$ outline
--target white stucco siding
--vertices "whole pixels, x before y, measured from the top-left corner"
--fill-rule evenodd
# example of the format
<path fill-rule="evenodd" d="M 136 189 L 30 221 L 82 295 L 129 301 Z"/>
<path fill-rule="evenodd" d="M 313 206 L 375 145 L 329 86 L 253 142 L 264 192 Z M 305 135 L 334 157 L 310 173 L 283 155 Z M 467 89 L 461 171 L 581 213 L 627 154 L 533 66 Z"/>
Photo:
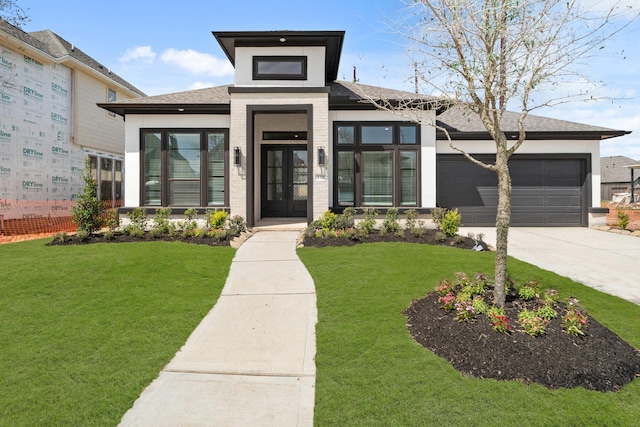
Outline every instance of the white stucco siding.
<path fill-rule="evenodd" d="M 125 207 L 138 207 L 140 203 L 140 130 L 151 128 L 155 129 L 178 128 L 222 128 L 226 129 L 230 127 L 230 117 L 227 115 L 136 115 L 132 114 L 127 116 L 125 124 L 125 133 L 124 137 L 125 143 Z M 232 156 L 232 151 L 230 148 L 230 155 Z M 232 162 L 233 158 L 228 160 Z"/>
<path fill-rule="evenodd" d="M 600 140 L 531 140 L 524 142 L 520 148 L 516 151 L 516 154 L 591 154 L 591 207 L 600 207 L 600 183 L 601 179 L 600 162 Z M 494 141 L 455 141 L 455 145 L 461 149 L 469 153 L 480 154 L 490 154 L 496 152 Z M 437 154 L 460 154 L 451 148 L 448 141 L 439 140 L 437 143 Z"/>
<path fill-rule="evenodd" d="M 320 46 L 285 46 L 281 47 L 237 47 L 235 50 L 236 54 L 235 63 L 235 85 L 241 87 L 241 86 L 262 87 L 268 86 L 279 87 L 322 87 L 326 85 L 325 74 L 325 48 Z M 253 80 L 253 56 L 303 56 L 307 57 L 307 80 Z"/>
<path fill-rule="evenodd" d="M 431 125 L 436 117 L 434 111 L 424 111 L 412 118 L 419 120 L 422 123 L 420 133 L 421 144 L 420 155 L 420 177 L 421 207 L 434 207 L 436 202 L 436 137 L 435 128 Z M 329 129 L 330 129 L 329 154 L 328 165 L 333 165 L 329 159 L 333 157 L 333 130 L 334 122 L 351 121 L 409 121 L 409 118 L 402 115 L 380 110 L 380 111 L 329 111 L 330 124 Z M 330 188 L 330 194 L 333 194 L 333 188 Z M 328 176 L 332 176 L 330 170 Z"/>

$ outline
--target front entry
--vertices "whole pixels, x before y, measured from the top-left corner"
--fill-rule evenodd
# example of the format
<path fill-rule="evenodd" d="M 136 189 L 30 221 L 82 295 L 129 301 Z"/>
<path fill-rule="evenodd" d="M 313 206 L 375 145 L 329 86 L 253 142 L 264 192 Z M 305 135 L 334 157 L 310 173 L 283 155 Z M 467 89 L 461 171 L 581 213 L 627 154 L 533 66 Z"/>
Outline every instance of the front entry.
<path fill-rule="evenodd" d="M 263 145 L 261 155 L 261 195 L 262 217 L 307 217 L 308 182 L 308 158 L 306 145 Z"/>

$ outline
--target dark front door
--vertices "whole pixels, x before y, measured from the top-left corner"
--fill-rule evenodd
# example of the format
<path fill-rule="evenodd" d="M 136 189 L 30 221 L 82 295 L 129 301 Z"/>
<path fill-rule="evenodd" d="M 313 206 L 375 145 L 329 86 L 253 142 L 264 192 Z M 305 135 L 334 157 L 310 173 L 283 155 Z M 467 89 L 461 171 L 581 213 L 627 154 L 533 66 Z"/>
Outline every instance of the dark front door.
<path fill-rule="evenodd" d="M 262 145 L 261 171 L 262 217 L 307 217 L 308 177 L 308 166 L 307 149 L 305 145 Z"/>

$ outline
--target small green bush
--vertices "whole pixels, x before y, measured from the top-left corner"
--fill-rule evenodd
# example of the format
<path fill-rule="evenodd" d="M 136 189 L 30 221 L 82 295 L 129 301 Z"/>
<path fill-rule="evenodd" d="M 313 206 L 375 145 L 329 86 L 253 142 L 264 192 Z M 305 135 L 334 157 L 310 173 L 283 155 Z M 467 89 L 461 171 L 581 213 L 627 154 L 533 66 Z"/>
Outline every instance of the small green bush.
<path fill-rule="evenodd" d="M 247 230 L 247 227 L 245 218 L 239 215 L 234 215 L 229 221 L 229 229 L 228 231 L 230 236 L 236 237 Z"/>
<path fill-rule="evenodd" d="M 388 208 L 380 230 L 381 234 L 391 233 L 396 234 L 401 230 L 400 223 L 399 225 L 398 218 L 399 212 L 397 208 Z"/>
<path fill-rule="evenodd" d="M 146 209 L 141 207 L 137 207 L 131 211 L 126 214 L 128 219 L 129 219 L 129 223 L 124 229 L 125 234 L 135 237 L 143 236 L 146 228 L 147 218 Z"/>
<path fill-rule="evenodd" d="M 357 228 L 361 236 L 366 237 L 375 229 L 378 212 L 375 208 L 363 208 L 362 220 L 358 224 Z"/>
<path fill-rule="evenodd" d="M 327 209 L 318 220 L 319 227 L 324 230 L 336 230 L 336 225 L 338 218 L 337 214 L 334 213 Z"/>
<path fill-rule="evenodd" d="M 85 161 L 85 165 L 82 176 L 84 184 L 83 188 L 78 196 L 76 205 L 72 207 L 72 220 L 78 226 L 78 231 L 83 230 L 89 233 L 101 229 L 104 219 L 104 212 L 105 208 L 103 203 L 98 197 L 98 185 L 92 174 L 90 162 L 88 158 Z"/>
<path fill-rule="evenodd" d="M 431 208 L 431 214 L 432 220 L 434 224 L 438 230 L 441 228 L 442 220 L 443 220 L 446 213 L 447 213 L 447 209 L 441 207 Z"/>
<path fill-rule="evenodd" d="M 520 312 L 518 316 L 518 320 L 523 328 L 524 332 L 532 336 L 539 336 L 543 335 L 546 331 L 546 327 L 549 321 L 538 315 L 537 312 L 530 311 L 525 308 Z"/>
<path fill-rule="evenodd" d="M 216 229 L 222 229 L 225 225 L 228 217 L 228 213 L 224 210 L 218 210 L 207 213 L 207 223 L 211 228 Z"/>
<path fill-rule="evenodd" d="M 55 234 L 52 241 L 55 243 L 64 243 L 69 241 L 70 239 L 69 235 L 65 232 L 61 232 L 56 234 Z"/>
<path fill-rule="evenodd" d="M 343 210 L 343 213 L 337 218 L 336 225 L 336 229 L 346 229 L 354 227 L 354 218 L 357 212 L 354 207 L 348 207 Z"/>
<path fill-rule="evenodd" d="M 440 227 L 447 237 L 452 237 L 458 233 L 459 228 L 461 224 L 461 216 L 456 208 L 454 210 L 446 212 L 441 222 Z"/>
<path fill-rule="evenodd" d="M 617 225 L 621 228 L 625 230 L 629 223 L 629 216 L 628 212 L 622 210 L 618 210 L 617 215 L 618 221 Z"/>
<path fill-rule="evenodd" d="M 446 234 L 440 231 L 437 231 L 434 235 L 434 239 L 438 242 L 443 242 L 445 241 L 447 237 Z"/>
<path fill-rule="evenodd" d="M 111 209 L 107 210 L 105 220 L 105 224 L 108 228 L 111 233 L 115 232 L 119 227 L 120 225 L 120 217 L 117 209 L 113 208 L 115 209 Z"/>
<path fill-rule="evenodd" d="M 523 285 L 519 287 L 518 292 L 518 296 L 522 299 L 526 301 L 530 301 L 539 296 L 540 286 L 538 282 L 533 280 L 523 284 Z"/>
<path fill-rule="evenodd" d="M 536 310 L 536 314 L 540 317 L 547 320 L 551 320 L 557 316 L 557 312 L 549 305 L 545 304 L 545 305 L 541 307 Z"/>
<path fill-rule="evenodd" d="M 172 212 L 171 208 L 160 208 L 156 209 L 152 227 L 151 231 L 153 231 L 155 235 L 169 234 L 172 225 L 170 220 L 170 216 Z"/>

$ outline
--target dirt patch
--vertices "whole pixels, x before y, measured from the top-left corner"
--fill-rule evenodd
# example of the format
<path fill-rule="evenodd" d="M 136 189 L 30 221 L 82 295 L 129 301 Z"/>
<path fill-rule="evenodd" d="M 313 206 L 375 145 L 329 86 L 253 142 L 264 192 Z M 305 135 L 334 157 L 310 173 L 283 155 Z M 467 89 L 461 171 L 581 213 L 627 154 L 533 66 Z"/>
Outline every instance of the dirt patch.
<path fill-rule="evenodd" d="M 557 317 L 548 324 L 546 334 L 539 337 L 533 337 L 518 330 L 517 316 L 523 305 L 521 301 L 509 298 L 505 308 L 505 312 L 515 330 L 509 335 L 496 332 L 487 316 L 479 316 L 475 321 L 467 323 L 458 321 L 454 312 L 448 312 L 442 309 L 437 302 L 438 294 L 434 292 L 419 300 L 414 301 L 406 311 L 408 329 L 412 337 L 422 345 L 447 360 L 460 372 L 477 377 L 520 381 L 524 383 L 535 382 L 551 389 L 580 387 L 603 392 L 616 390 L 640 376 L 640 352 L 590 316 L 584 336 L 575 336 L 562 331 L 561 317 L 565 309 L 563 304 L 556 304 Z M 484 300 L 490 303 L 493 295 L 487 294 Z"/>

